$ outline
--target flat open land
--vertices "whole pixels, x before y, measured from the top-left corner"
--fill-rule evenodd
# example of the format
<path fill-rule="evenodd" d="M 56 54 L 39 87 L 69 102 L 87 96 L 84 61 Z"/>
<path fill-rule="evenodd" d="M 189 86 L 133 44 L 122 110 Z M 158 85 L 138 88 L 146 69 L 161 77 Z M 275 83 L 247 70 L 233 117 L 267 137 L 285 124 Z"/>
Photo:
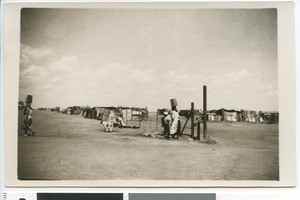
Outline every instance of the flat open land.
<path fill-rule="evenodd" d="M 99 121 L 50 111 L 34 111 L 33 118 L 33 126 L 36 131 L 36 137 L 22 137 L 23 133 L 19 125 L 18 150 L 18 175 L 21 180 L 115 180 L 119 179 L 130 180 L 279 180 L 279 159 L 278 124 L 258 124 L 242 122 L 212 122 L 208 123 L 208 133 L 218 144 L 208 144 L 197 141 L 189 141 L 186 135 L 176 140 L 169 140 L 158 138 L 146 137 L 141 134 L 148 132 L 162 132 L 162 128 L 158 124 L 158 131 L 156 127 L 156 116 L 151 114 L 148 122 L 142 122 L 140 130 L 128 128 L 118 129 L 111 133 L 105 132 Z M 190 134 L 190 124 L 189 122 L 184 134 Z M 186 119 L 182 118 L 182 127 Z"/>

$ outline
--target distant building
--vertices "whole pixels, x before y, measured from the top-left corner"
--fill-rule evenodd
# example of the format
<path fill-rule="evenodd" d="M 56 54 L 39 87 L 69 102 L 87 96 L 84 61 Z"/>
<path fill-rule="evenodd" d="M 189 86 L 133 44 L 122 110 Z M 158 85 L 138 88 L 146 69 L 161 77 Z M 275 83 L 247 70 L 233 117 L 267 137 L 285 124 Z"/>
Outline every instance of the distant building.
<path fill-rule="evenodd" d="M 258 122 L 259 120 L 258 116 L 256 112 L 257 111 L 249 110 L 241 110 L 241 121 L 252 122 Z"/>
<path fill-rule="evenodd" d="M 261 122 L 266 123 L 279 123 L 279 112 L 273 111 L 260 111 L 259 113 L 259 117 L 261 117 L 263 121 Z"/>
<path fill-rule="evenodd" d="M 214 121 L 225 121 L 234 122 L 239 121 L 239 117 L 240 111 L 234 110 L 228 110 L 223 108 L 218 110 L 214 110 L 210 112 L 209 111 L 209 115 L 215 116 L 213 117 Z M 213 113 L 215 114 L 212 114 Z"/>

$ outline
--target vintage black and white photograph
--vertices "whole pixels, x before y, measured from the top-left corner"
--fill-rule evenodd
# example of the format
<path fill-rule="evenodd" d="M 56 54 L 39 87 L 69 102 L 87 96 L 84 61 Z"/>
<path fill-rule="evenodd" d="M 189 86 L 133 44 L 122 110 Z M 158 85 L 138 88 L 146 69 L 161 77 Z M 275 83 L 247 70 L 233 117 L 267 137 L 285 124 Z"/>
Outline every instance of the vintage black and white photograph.
<path fill-rule="evenodd" d="M 97 8 L 93 9 L 77 8 L 22 8 L 21 13 L 20 43 L 19 84 L 18 115 L 18 142 L 17 175 L 19 180 L 163 180 L 280 181 L 279 164 L 279 120 L 278 69 L 277 8 L 253 9 L 161 9 Z"/>

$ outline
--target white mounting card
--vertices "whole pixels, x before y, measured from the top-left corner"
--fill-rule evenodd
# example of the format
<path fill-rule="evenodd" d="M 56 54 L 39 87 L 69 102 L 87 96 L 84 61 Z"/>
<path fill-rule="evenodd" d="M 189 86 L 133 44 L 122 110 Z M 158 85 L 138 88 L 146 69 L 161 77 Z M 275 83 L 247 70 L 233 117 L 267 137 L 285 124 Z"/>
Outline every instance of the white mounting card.
<path fill-rule="evenodd" d="M 179 3 L 140 3 L 78 2 L 70 3 L 48 2 L 4 2 L 3 7 L 4 133 L 5 187 L 187 187 L 294 187 L 296 182 L 295 107 L 295 57 L 294 2 L 229 2 L 217 3 L 201 2 Z M 160 112 L 165 107 L 173 118 L 177 115 L 170 105 L 170 99 L 176 99 L 181 128 L 172 120 L 168 124 L 172 138 L 164 138 Z M 207 86 L 207 106 L 204 110 L 202 85 Z M 195 103 L 195 111 L 190 120 L 183 115 L 190 111 L 191 103 Z M 102 125 L 109 124 L 113 113 L 118 123 L 111 123 L 113 132 Z M 30 108 L 24 104 L 27 95 L 31 95 Z M 200 124 L 200 140 L 196 140 L 197 124 Z M 31 119 L 30 126 L 26 126 Z"/>

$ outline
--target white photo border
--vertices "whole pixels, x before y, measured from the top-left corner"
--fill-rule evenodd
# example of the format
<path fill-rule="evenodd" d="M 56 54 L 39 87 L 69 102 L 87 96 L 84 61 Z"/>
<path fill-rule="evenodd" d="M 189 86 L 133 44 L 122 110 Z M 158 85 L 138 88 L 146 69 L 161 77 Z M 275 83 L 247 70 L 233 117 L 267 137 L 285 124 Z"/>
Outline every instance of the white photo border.
<path fill-rule="evenodd" d="M 296 183 L 296 82 L 295 51 L 294 2 L 260 2 L 222 3 L 210 3 L 206 2 L 184 3 L 175 2 L 165 3 L 123 3 L 93 2 L 81 3 L 77 2 L 67 3 L 60 3 L 54 2 L 50 3 L 6 2 L 3 8 L 3 42 L 4 101 L 4 165 L 5 187 L 94 187 L 108 188 L 115 187 L 121 188 L 134 187 L 155 187 L 168 188 L 181 187 L 185 188 L 202 187 L 294 187 Z M 99 180 L 49 181 L 45 180 L 41 181 L 18 180 L 17 175 L 17 143 L 18 139 L 17 128 L 17 122 L 18 110 L 17 106 L 19 91 L 19 65 L 20 43 L 20 16 L 22 8 L 86 8 L 145 9 L 217 9 L 250 9 L 273 8 L 277 8 L 278 38 L 278 83 L 279 105 L 280 120 L 279 125 L 279 157 L 280 181 L 255 181 L 249 180 L 229 181 L 197 180 L 190 181 L 148 180 Z"/>

